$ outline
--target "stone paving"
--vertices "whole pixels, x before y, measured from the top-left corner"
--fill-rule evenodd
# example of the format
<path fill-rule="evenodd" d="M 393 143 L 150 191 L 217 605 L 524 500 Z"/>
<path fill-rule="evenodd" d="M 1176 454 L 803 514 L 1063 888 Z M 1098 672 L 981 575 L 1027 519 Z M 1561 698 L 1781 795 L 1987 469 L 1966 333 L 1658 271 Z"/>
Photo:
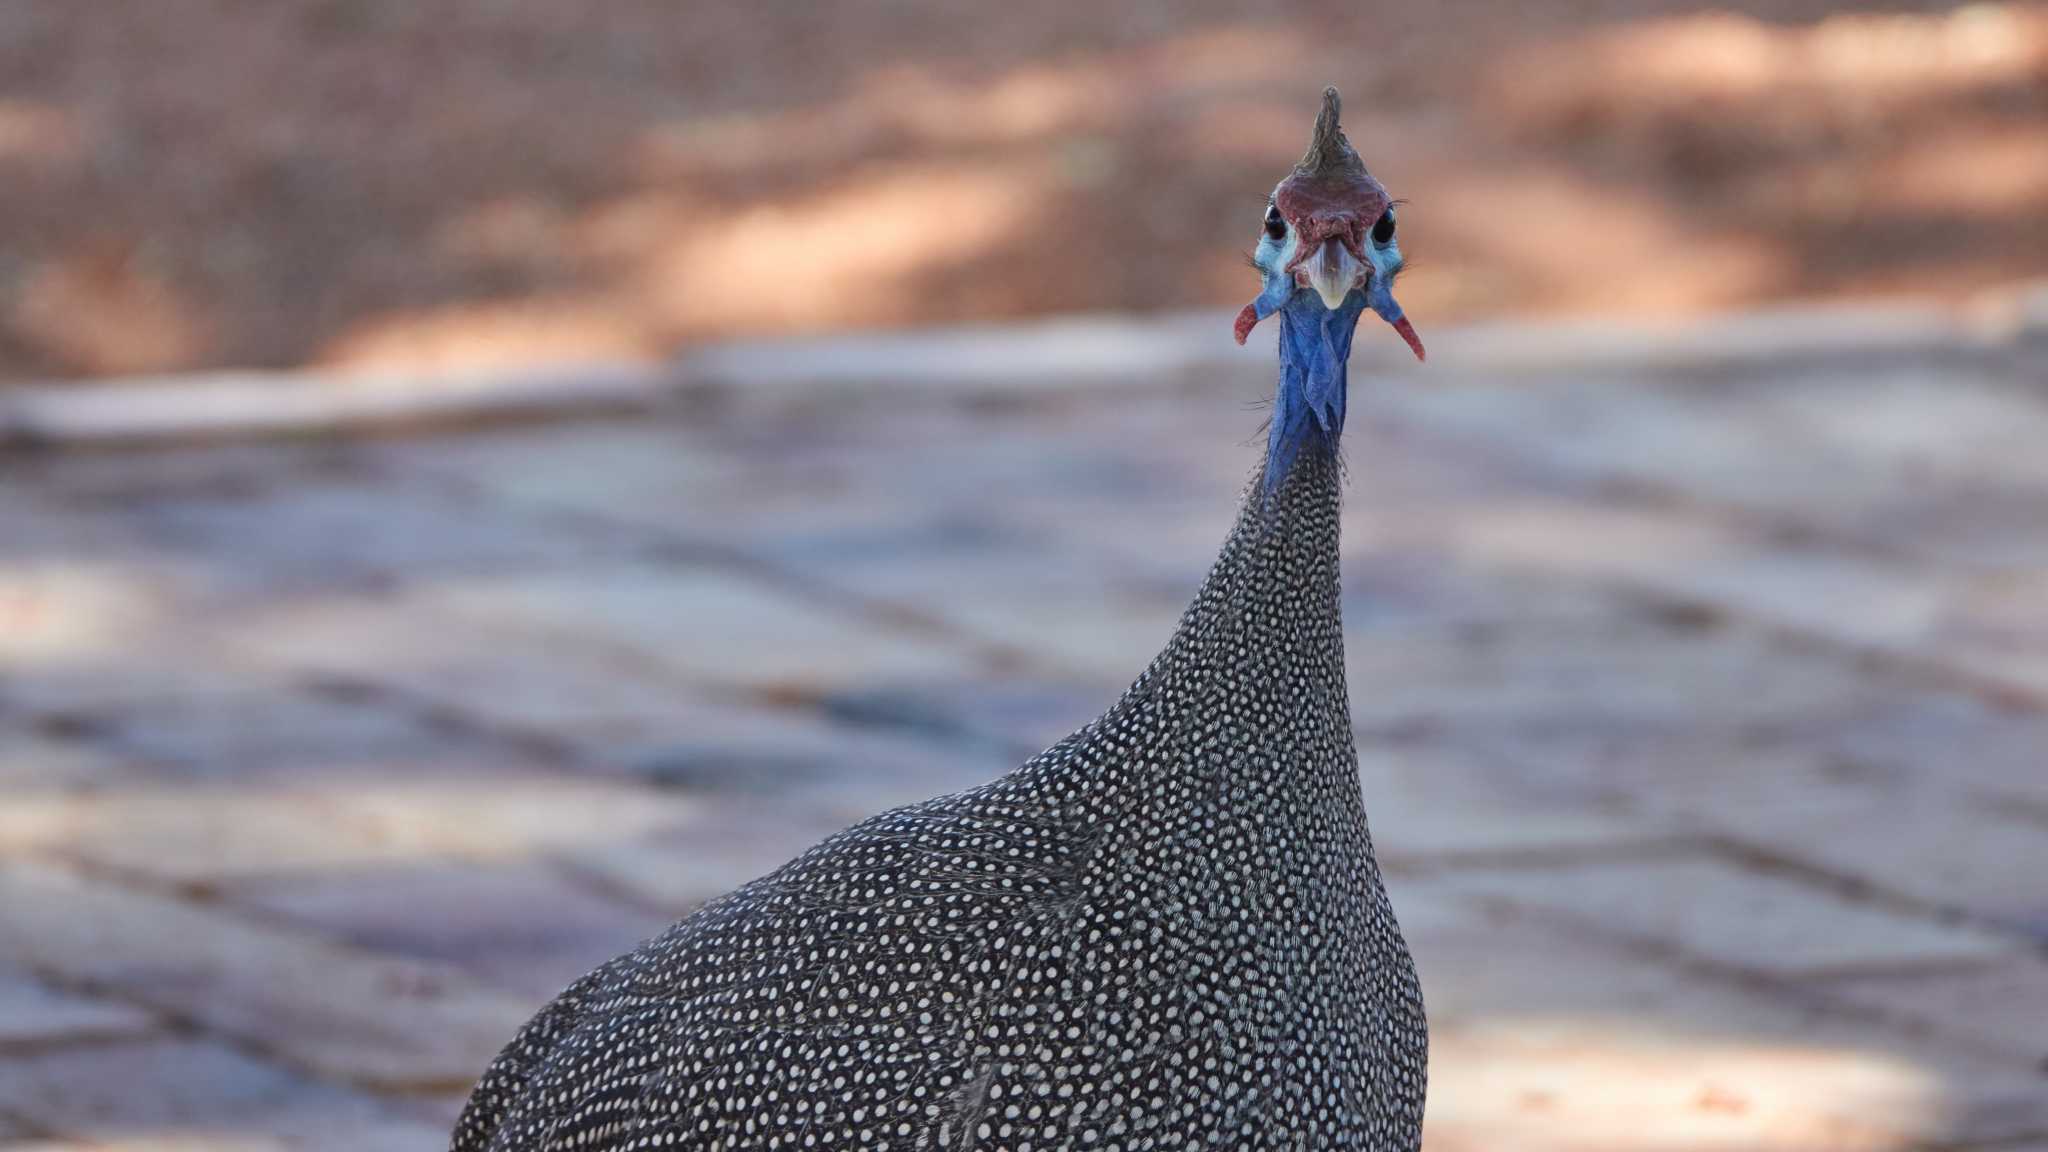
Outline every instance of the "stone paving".
<path fill-rule="evenodd" d="M 0 472 L 0 1149 L 436 1149 L 481 1064 L 554 989 L 683 913 L 869 812 L 988 779 L 1102 708 L 1163 640 L 1220 542 L 1257 449 L 1264 356 L 1183 365 L 1098 386 L 1044 387 L 957 339 L 973 388 L 811 385 L 691 391 L 645 415 L 410 438 L 333 438 L 181 449 L 13 455 Z M 1740 355 L 1563 357 L 1514 371 L 1510 355 L 1368 375 L 1353 384 L 1346 572 L 1351 684 L 1368 805 L 1430 1001 L 1435 1050 L 1426 1143 L 1434 1150 L 2048 1149 L 2048 362 L 2038 341 L 1906 340 L 1876 321 L 1791 348 L 1751 332 Z"/>

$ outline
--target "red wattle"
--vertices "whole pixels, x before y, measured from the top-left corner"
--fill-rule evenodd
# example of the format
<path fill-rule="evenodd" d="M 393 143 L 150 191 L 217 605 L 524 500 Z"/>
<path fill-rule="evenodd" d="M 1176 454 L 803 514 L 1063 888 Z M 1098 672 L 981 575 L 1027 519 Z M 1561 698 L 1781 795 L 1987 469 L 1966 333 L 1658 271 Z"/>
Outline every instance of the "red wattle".
<path fill-rule="evenodd" d="M 1423 345 L 1409 320 L 1404 316 L 1393 322 L 1393 327 L 1413 351 L 1419 361 L 1426 361 L 1426 353 Z M 1239 343 L 1243 342 L 1241 337 Z"/>
<path fill-rule="evenodd" d="M 1247 304 L 1236 317 L 1233 333 L 1237 345 L 1244 345 L 1248 337 L 1258 320 L 1255 304 Z"/>

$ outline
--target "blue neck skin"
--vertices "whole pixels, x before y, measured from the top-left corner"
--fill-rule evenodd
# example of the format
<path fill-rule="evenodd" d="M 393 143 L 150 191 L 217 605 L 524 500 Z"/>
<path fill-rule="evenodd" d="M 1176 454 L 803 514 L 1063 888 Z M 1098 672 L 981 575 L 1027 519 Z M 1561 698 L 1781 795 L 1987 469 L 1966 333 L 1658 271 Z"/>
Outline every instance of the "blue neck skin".
<path fill-rule="evenodd" d="M 1278 492 L 1292 463 L 1303 448 L 1334 452 L 1345 423 L 1348 359 L 1358 318 L 1369 304 L 1365 294 L 1354 290 L 1335 311 L 1327 310 L 1314 292 L 1294 289 L 1277 308 L 1281 322 L 1278 341 L 1281 370 L 1270 427 L 1265 479 L 1268 496 Z"/>
<path fill-rule="evenodd" d="M 1401 324 L 1404 312 L 1391 294 L 1391 281 L 1400 268 L 1399 250 L 1390 245 L 1366 251 L 1373 270 L 1362 290 L 1351 291 L 1334 312 L 1325 308 L 1317 294 L 1294 284 L 1293 277 L 1280 266 L 1278 251 L 1261 264 L 1262 290 L 1249 306 L 1254 324 L 1277 313 L 1282 317 L 1278 341 L 1281 371 L 1270 429 L 1265 475 L 1268 496 L 1278 493 L 1289 467 L 1305 444 L 1334 453 L 1345 423 L 1348 359 L 1358 319 L 1367 307 L 1392 326 Z"/>

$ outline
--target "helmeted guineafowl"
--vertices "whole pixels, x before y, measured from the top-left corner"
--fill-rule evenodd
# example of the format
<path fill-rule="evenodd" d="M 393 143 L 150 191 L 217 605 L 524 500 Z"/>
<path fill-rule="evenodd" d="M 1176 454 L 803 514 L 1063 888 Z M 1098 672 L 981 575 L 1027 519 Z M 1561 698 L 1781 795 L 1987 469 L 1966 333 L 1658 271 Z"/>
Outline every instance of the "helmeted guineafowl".
<path fill-rule="evenodd" d="M 1389 200 L 1341 134 L 1333 90 L 1327 91 L 1307 157 L 1275 190 L 1255 256 L 1266 288 L 1238 318 L 1237 337 L 1277 310 L 1282 370 L 1265 461 L 1220 556 L 1167 646 L 1106 714 L 994 783 L 871 818 L 579 980 L 528 1024 L 484 1073 L 453 1136 L 454 1152 L 643 1149 L 1275 1150 L 1414 1150 L 1420 1143 L 1428 1039 L 1417 979 L 1374 860 L 1349 724 L 1339 603 L 1339 439 L 1353 326 L 1369 306 L 1423 352 L 1389 290 L 1401 263 Z"/>

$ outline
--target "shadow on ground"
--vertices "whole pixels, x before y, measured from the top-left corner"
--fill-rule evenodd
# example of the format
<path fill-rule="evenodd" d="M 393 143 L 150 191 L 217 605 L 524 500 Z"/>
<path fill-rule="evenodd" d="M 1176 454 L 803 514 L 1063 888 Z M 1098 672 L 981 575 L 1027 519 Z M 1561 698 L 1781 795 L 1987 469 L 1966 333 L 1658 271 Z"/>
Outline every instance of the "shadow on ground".
<path fill-rule="evenodd" d="M 538 358 L 651 358 L 707 337 L 1002 318 L 1033 314 L 1240 305 L 1254 285 L 1240 261 L 1271 185 L 1297 157 L 1321 86 L 1343 87 L 1351 135 L 1406 207 L 1409 310 L 1425 323 L 1525 311 L 1688 314 L 1792 297 L 1966 292 L 2044 273 L 2048 178 L 2048 10 L 2036 3 L 1904 4 L 1879 14 L 1837 2 L 1642 5 L 1286 3 L 1251 20 L 1239 6 L 1206 3 L 1157 10 L 1062 1 L 993 14 L 934 3 L 842 4 L 827 12 L 633 2 L 570 11 L 545 3 L 336 0 L 272 7 L 184 0 L 94 9 L 22 4 L 0 21 L 0 379 L 229 367 L 528 364 Z"/>

